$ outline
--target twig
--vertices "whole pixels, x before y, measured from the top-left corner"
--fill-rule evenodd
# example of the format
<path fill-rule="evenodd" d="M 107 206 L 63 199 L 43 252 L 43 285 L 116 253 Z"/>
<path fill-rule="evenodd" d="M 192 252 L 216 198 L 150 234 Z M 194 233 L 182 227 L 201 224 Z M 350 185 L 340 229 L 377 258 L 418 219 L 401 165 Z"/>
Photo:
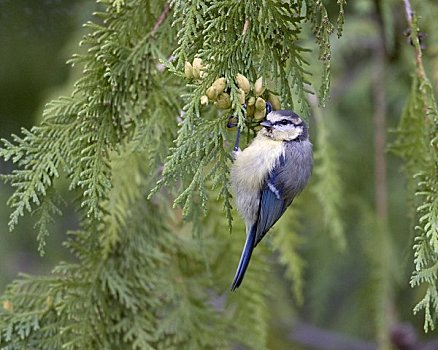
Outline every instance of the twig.
<path fill-rule="evenodd" d="M 410 31 L 410 36 L 415 49 L 416 60 L 417 74 L 420 79 L 426 79 L 426 76 L 422 60 L 422 54 L 421 47 L 419 41 L 416 25 L 416 23 L 410 2 L 410 0 L 402 0 L 404 1 L 406 16 Z"/>
<path fill-rule="evenodd" d="M 152 37 L 155 36 L 156 33 L 161 25 L 167 17 L 170 10 L 170 4 L 168 1 L 165 5 L 163 10 L 159 17 L 157 19 L 150 33 L 151 38 Z"/>
<path fill-rule="evenodd" d="M 237 152 L 239 149 L 239 145 L 241 132 L 241 128 L 242 127 L 238 126 L 236 138 L 235 143 L 233 150 L 233 151 Z M 245 35 L 249 29 L 250 21 L 249 19 L 246 19 L 243 26 L 242 35 Z"/>
<path fill-rule="evenodd" d="M 405 9 L 407 21 L 408 22 L 411 27 L 412 25 L 413 14 L 412 10 L 411 5 L 409 0 L 404 0 Z"/>
<path fill-rule="evenodd" d="M 376 26 L 380 34 L 373 48 L 373 67 L 372 90 L 374 110 L 373 116 L 374 130 L 374 170 L 375 184 L 374 188 L 375 196 L 375 207 L 376 213 L 380 226 L 376 233 L 380 242 L 390 242 L 388 226 L 388 210 L 387 169 L 387 164 L 385 152 L 386 144 L 386 104 L 385 81 L 386 57 L 385 30 L 381 1 L 374 0 L 375 10 L 375 20 Z M 392 284 L 384 281 L 380 281 L 379 290 L 377 297 L 379 301 L 377 308 L 381 310 L 382 314 L 376 323 L 376 337 L 378 348 L 389 348 L 390 340 L 390 328 L 394 323 L 395 316 Z M 376 268 L 386 272 L 387 268 L 381 254 L 380 253 Z M 384 253 L 385 246 L 380 250 Z"/>

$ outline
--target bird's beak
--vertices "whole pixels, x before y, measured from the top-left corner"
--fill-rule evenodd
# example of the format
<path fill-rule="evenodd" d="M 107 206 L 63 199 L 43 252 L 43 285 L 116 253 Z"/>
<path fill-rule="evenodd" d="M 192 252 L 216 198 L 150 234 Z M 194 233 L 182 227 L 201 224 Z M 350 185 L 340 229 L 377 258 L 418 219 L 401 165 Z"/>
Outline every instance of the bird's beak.
<path fill-rule="evenodd" d="M 261 122 L 260 125 L 268 129 L 271 129 L 273 125 L 272 124 L 269 120 L 265 120 Z"/>

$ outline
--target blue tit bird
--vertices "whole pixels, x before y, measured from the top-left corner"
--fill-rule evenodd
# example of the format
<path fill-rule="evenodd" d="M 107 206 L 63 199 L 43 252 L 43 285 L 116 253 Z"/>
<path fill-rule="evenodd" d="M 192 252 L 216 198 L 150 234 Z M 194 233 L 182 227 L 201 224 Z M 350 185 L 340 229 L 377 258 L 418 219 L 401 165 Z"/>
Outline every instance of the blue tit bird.
<path fill-rule="evenodd" d="M 282 215 L 293 200 L 304 188 L 311 174 L 313 164 L 312 145 L 308 138 L 308 129 L 306 123 L 294 112 L 287 110 L 278 110 L 268 113 L 265 120 L 260 123 L 262 128 L 249 146 L 242 151 L 238 150 L 233 153 L 234 162 L 231 171 L 231 179 L 233 190 L 236 196 L 236 206 L 246 225 L 246 240 L 231 290 L 238 288 L 242 282 L 254 248 Z"/>

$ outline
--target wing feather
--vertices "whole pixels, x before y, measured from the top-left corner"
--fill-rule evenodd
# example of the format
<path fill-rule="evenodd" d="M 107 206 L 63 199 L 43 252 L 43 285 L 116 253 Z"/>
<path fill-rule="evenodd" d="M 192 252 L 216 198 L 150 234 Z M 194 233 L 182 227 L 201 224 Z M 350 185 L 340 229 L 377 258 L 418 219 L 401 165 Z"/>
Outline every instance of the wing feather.
<path fill-rule="evenodd" d="M 260 206 L 259 214 L 258 218 L 257 231 L 255 245 L 257 245 L 269 230 L 278 220 L 283 214 L 287 207 L 285 200 L 278 195 L 278 191 L 272 183 L 268 182 L 268 185 L 262 190 Z"/>
<path fill-rule="evenodd" d="M 257 224 L 257 230 L 255 244 L 256 246 L 269 230 L 278 220 L 282 215 L 290 203 L 287 203 L 284 197 L 283 184 L 280 183 L 280 178 L 279 174 L 284 171 L 285 157 L 281 156 L 278 164 L 271 172 L 266 180 L 261 193 L 259 210 Z"/>

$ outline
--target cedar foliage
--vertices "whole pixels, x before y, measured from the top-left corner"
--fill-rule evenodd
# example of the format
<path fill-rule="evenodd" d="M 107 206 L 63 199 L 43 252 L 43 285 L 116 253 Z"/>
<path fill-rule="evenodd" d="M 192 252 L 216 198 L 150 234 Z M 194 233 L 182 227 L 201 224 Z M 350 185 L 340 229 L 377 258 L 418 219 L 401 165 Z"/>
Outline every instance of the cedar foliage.
<path fill-rule="evenodd" d="M 201 249 L 191 235 L 203 221 L 201 209 L 206 213 L 209 188 L 213 187 L 224 205 L 229 225 L 232 219 L 228 175 L 230 162 L 226 122 L 228 115 L 217 116 L 215 109 L 200 112 L 199 97 L 218 75 L 224 75 L 230 80 L 240 71 L 252 79 L 259 75 L 272 77 L 281 89 L 280 94 L 292 104 L 293 91 L 298 91 L 304 110 L 307 79 L 304 50 L 297 43 L 303 22 L 311 21 L 317 29 L 319 21 L 326 21 L 326 31 L 315 34 L 323 52 L 328 51 L 328 36 L 333 30 L 323 6 L 310 1 L 300 16 L 302 3 L 292 3 L 288 8 L 273 0 L 265 6 L 231 1 L 220 3 L 198 1 L 173 3 L 174 26 L 170 16 L 159 18 L 169 4 L 162 2 L 105 2 L 105 10 L 95 14 L 97 21 L 88 23 L 89 32 L 80 44 L 88 49 L 83 53 L 74 55 L 70 62 L 84 71 L 71 96 L 59 98 L 46 106 L 41 125 L 12 136 L 12 142 L 5 140 L 1 154 L 5 160 L 12 160 L 19 168 L 2 178 L 17 189 L 8 202 L 13 210 L 9 224 L 12 230 L 26 211 L 38 213 L 37 229 L 41 252 L 48 234 L 48 225 L 60 211 L 53 186 L 59 177 L 66 176 L 77 196 L 82 229 L 70 233 L 66 246 L 79 260 L 75 263 L 60 263 L 48 277 L 23 276 L 9 286 L 3 297 L 11 306 L 2 311 L 0 333 L 2 349 L 17 349 L 26 346 L 49 349 L 127 348 L 138 349 L 221 348 L 235 342 L 243 342 L 252 349 L 264 348 L 267 336 L 268 311 L 265 304 L 263 264 L 255 265 L 241 293 L 245 299 L 230 297 L 225 308 L 213 307 L 211 293 L 224 293 L 211 281 L 218 278 L 216 271 L 205 267 L 205 249 L 213 252 L 208 261 L 214 265 L 231 244 L 218 245 L 211 235 L 226 231 L 219 212 L 209 224 L 217 222 L 203 237 Z M 174 75 L 186 60 L 196 55 L 201 55 L 210 67 L 203 84 L 193 89 Z M 192 220 L 192 229 L 168 208 L 173 200 L 172 194 L 161 191 L 149 201 L 144 197 L 158 178 L 159 165 L 165 161 L 162 184 L 178 179 L 181 188 L 174 202 L 183 206 L 181 215 Z M 159 62 L 166 62 L 174 50 L 175 67 L 163 70 Z M 278 24 L 278 28 L 268 26 L 261 11 Z M 252 21 L 246 36 L 241 33 L 246 18 Z M 233 48 L 222 50 L 222 43 L 233 43 Z M 231 331 L 231 317 L 240 325 Z M 276 39 L 273 51 L 265 43 Z M 179 126 L 178 117 L 182 108 L 185 112 Z M 240 107 L 234 102 L 234 108 L 241 116 Z M 158 213 L 160 220 L 154 216 L 141 213 Z M 129 177 L 123 172 L 129 167 Z"/>
<path fill-rule="evenodd" d="M 52 221 L 63 211 L 56 186 L 60 178 L 67 178 L 70 190 L 76 194 L 80 229 L 70 232 L 66 247 L 77 257 L 76 261 L 57 265 L 49 276 L 22 276 L 9 285 L 2 298 L 4 308 L 0 312 L 0 349 L 40 348 L 45 349 L 211 349 L 228 348 L 239 343 L 251 349 L 267 348 L 270 318 L 268 285 L 272 276 L 268 268 L 267 250 L 260 246 L 242 287 L 233 295 L 225 293 L 232 276 L 241 248 L 241 235 L 223 236 L 233 222 L 232 198 L 229 188 L 230 151 L 235 134 L 226 129 L 229 114 L 237 115 L 247 140 L 253 136 L 253 130 L 247 125 L 238 102 L 234 76 L 242 72 L 253 82 L 260 76 L 267 78 L 283 102 L 283 107 L 300 111 L 305 118 L 311 113 L 307 94 L 319 89 L 319 98 L 324 103 L 330 83 L 330 34 L 342 32 L 344 1 L 338 0 L 337 16 L 330 19 L 322 2 L 314 0 L 286 2 L 273 0 L 256 3 L 252 1 L 173 1 L 170 7 L 166 1 L 106 0 L 95 21 L 86 24 L 89 32 L 80 43 L 86 49 L 69 60 L 83 71 L 71 96 L 61 97 L 46 106 L 41 124 L 3 141 L 0 156 L 15 163 L 17 169 L 1 178 L 16 189 L 7 204 L 12 208 L 9 224 L 11 230 L 26 212 L 35 213 L 39 249 L 42 254 Z M 413 286 L 424 282 L 429 288 L 417 308 L 426 310 L 426 326 L 433 326 L 438 304 L 436 288 L 437 224 L 437 113 L 432 91 L 426 80 L 416 78 L 393 148 L 406 159 L 407 174 L 414 179 L 418 202 L 420 234 L 415 246 L 416 270 L 412 278 Z M 334 149 L 330 142 L 330 128 L 318 119 L 314 188 L 329 231 L 339 246 L 346 245 L 341 215 L 343 191 Z M 303 299 L 303 261 L 297 248 L 302 239 L 295 224 L 304 211 L 290 212 L 278 225 L 278 234 L 269 242 L 278 253 L 298 303 Z M 200 98 L 215 79 L 224 75 L 231 86 L 232 108 L 221 113 L 213 106 L 201 107 Z M 314 44 L 302 42 L 306 28 L 310 28 L 322 66 L 320 83 L 315 83 L 309 71 L 309 51 Z M 183 76 L 183 64 L 199 56 L 208 68 L 200 84 L 191 84 Z M 412 133 L 425 158 L 419 160 L 409 144 L 413 139 Z M 241 222 L 236 220 L 232 231 L 244 231 Z M 249 21 L 248 31 L 243 32 L 245 21 Z M 426 119 L 434 128 L 425 128 Z"/>
<path fill-rule="evenodd" d="M 424 328 L 426 332 L 430 329 L 434 329 L 438 313 L 438 291 L 437 287 L 438 251 L 438 108 L 435 98 L 433 88 L 424 70 L 421 55 L 421 49 L 418 36 L 417 19 L 414 15 L 411 27 L 411 37 L 416 53 L 416 73 L 412 83 L 411 91 L 403 112 L 397 132 L 397 138 L 392 149 L 405 160 L 405 169 L 413 192 L 417 215 L 415 229 L 417 233 L 414 246 L 414 262 L 415 268 L 412 274 L 410 284 L 414 287 L 425 284 L 426 290 L 424 297 L 414 308 L 414 314 L 424 309 L 425 315 Z"/>

